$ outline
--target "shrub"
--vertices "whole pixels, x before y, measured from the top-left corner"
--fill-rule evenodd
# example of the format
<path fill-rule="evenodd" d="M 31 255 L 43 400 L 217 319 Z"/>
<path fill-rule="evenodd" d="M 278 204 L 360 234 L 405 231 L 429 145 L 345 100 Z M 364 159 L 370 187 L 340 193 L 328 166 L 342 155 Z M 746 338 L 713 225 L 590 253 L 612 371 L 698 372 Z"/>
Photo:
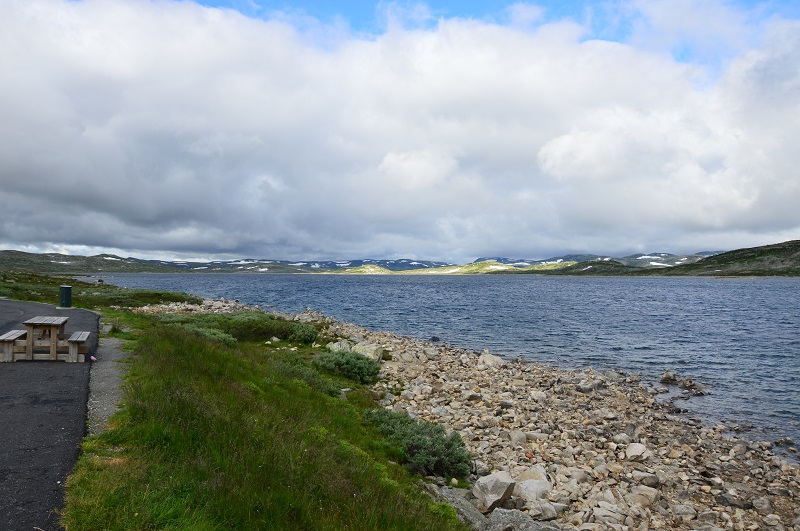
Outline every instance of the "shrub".
<path fill-rule="evenodd" d="M 219 342 L 231 347 L 237 344 L 237 339 L 220 330 L 212 328 L 208 328 L 191 324 L 177 324 L 178 327 L 191 333 L 205 338 L 209 340 Z"/>
<path fill-rule="evenodd" d="M 344 377 L 363 384 L 367 384 L 374 383 L 377 379 L 380 369 L 379 363 L 360 354 L 348 351 L 336 351 L 322 353 L 313 363 L 321 369 Z"/>
<path fill-rule="evenodd" d="M 378 409 L 365 412 L 364 417 L 367 422 L 376 426 L 388 438 L 390 442 L 400 448 L 403 454 L 403 462 L 413 470 L 421 474 L 463 478 L 469 474 L 471 457 L 467 451 L 464 443 L 456 431 L 447 436 L 444 428 L 427 421 L 414 419 L 407 415 L 383 409 Z"/>
<path fill-rule="evenodd" d="M 283 340 L 306 344 L 312 343 L 318 335 L 317 329 L 308 324 L 279 319 L 272 315 L 258 312 L 242 312 L 231 314 L 215 316 L 214 321 L 218 327 L 241 341 L 257 341 L 269 339 L 273 336 Z"/>
<path fill-rule="evenodd" d="M 341 390 L 340 386 L 336 384 L 313 369 L 301 364 L 288 362 L 288 361 L 279 360 L 274 362 L 274 366 L 277 371 L 288 377 L 300 380 L 306 382 L 311 388 L 333 397 L 339 397 Z"/>
<path fill-rule="evenodd" d="M 318 333 L 317 329 L 308 324 L 279 319 L 272 315 L 259 312 L 240 312 L 231 314 L 190 315 L 166 314 L 156 317 L 163 323 L 182 323 L 209 329 L 218 329 L 230 336 L 240 341 L 262 341 L 275 337 L 297 343 L 308 344 L 316 340 Z"/>

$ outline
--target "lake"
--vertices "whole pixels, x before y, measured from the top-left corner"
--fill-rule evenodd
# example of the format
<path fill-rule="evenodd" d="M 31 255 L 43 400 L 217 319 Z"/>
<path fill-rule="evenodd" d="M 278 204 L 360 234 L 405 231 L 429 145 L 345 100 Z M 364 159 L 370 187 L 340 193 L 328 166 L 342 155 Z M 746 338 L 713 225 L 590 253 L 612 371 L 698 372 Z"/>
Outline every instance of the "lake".
<path fill-rule="evenodd" d="M 710 424 L 753 425 L 746 437 L 774 441 L 788 436 L 800 442 L 800 278 L 675 278 L 555 277 L 531 275 L 393 276 L 212 274 L 115 274 L 106 281 L 120 286 L 184 291 L 210 298 L 237 299 L 243 303 L 296 314 L 310 308 L 342 321 L 422 339 L 437 337 L 449 344 L 511 358 L 521 358 L 569 369 L 589 367 L 641 373 L 644 384 L 655 385 L 666 368 L 703 384 L 712 394 L 675 403 Z"/>

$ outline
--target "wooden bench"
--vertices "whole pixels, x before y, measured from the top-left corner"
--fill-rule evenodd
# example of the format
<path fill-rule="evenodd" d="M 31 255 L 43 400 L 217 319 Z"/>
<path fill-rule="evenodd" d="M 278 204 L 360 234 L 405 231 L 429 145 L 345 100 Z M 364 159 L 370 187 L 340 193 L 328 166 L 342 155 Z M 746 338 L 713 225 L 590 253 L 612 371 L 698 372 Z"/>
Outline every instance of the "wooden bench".
<path fill-rule="evenodd" d="M 0 336 L 0 341 L 3 345 L 2 356 L 1 362 L 13 362 L 15 359 L 14 352 L 25 353 L 27 341 L 26 340 L 27 330 L 12 330 Z"/>
<path fill-rule="evenodd" d="M 72 362 L 85 362 L 85 353 L 89 352 L 86 343 L 90 335 L 90 332 L 84 331 L 75 331 L 67 340 L 69 349 L 68 354 L 68 359 L 65 361 Z"/>

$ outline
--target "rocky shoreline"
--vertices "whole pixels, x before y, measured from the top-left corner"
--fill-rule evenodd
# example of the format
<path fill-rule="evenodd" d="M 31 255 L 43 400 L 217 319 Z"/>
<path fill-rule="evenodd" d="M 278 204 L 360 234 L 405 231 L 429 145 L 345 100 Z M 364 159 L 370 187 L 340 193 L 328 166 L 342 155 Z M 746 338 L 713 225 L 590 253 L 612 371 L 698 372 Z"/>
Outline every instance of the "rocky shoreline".
<path fill-rule="evenodd" d="M 475 529 L 542 529 L 615 530 L 675 529 L 800 530 L 800 468 L 773 454 L 771 442 L 752 442 L 723 436 L 721 427 L 708 429 L 675 414 L 643 387 L 637 375 L 585 370 L 567 371 L 518 360 L 505 360 L 485 352 L 481 354 L 443 344 L 425 342 L 325 319 L 322 315 L 307 312 L 296 318 L 326 323 L 326 334 L 350 339 L 354 350 L 382 359 L 382 380 L 373 389 L 382 406 L 434 422 L 458 432 L 475 458 L 472 490 L 450 488 L 439 481 L 427 487 L 434 495 L 453 504 Z"/>
<path fill-rule="evenodd" d="M 641 384 L 638 375 L 588 369 L 570 371 L 461 349 L 439 342 L 426 342 L 337 321 L 309 310 L 292 319 L 323 324 L 325 336 L 341 338 L 329 348 L 347 348 L 382 361 L 382 379 L 372 390 L 382 406 L 436 423 L 459 433 L 474 457 L 472 489 L 458 489 L 446 484 L 444 478 L 427 478 L 426 487 L 434 498 L 449 502 L 473 529 L 488 530 L 637 530 L 660 529 L 693 530 L 800 530 L 800 468 L 776 455 L 770 442 L 753 442 L 724 435 L 722 427 L 707 428 L 676 414 Z M 207 301 L 199 311 L 212 309 L 215 303 Z"/>

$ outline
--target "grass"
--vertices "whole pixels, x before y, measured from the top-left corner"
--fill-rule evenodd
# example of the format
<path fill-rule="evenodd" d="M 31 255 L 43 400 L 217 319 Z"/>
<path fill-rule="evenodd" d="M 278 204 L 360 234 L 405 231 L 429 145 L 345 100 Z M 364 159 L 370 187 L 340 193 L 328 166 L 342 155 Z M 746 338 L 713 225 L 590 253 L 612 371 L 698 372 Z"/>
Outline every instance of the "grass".
<path fill-rule="evenodd" d="M 100 309 L 113 326 L 110 333 L 129 340 L 126 347 L 131 351 L 121 410 L 111 418 L 109 431 L 84 439 L 82 454 L 66 484 L 66 501 L 60 522 L 68 531 L 152 529 L 190 530 L 399 529 L 464 529 L 451 507 L 433 502 L 420 490 L 415 473 L 393 461 L 403 452 L 374 426 L 365 423 L 363 413 L 376 407 L 367 388 L 346 377 L 317 370 L 311 363 L 318 353 L 288 326 L 284 338 L 267 345 L 262 334 L 274 332 L 273 323 L 260 329 L 259 321 L 281 321 L 272 317 L 241 315 L 165 319 L 134 314 L 116 304 L 123 300 L 134 306 L 165 300 L 188 300 L 191 296 L 73 283 L 75 304 Z M 52 303 L 62 279 L 14 274 L 2 277 L 5 294 Z M 224 341 L 197 330 L 216 331 L 236 341 Z M 344 401 L 338 395 L 342 387 L 352 388 Z"/>
<path fill-rule="evenodd" d="M 384 456 L 391 450 L 385 441 L 360 420 L 367 402 L 362 395 L 362 406 L 327 396 L 265 360 L 268 356 L 255 347 L 234 350 L 173 327 L 158 327 L 144 332 L 137 342 L 134 360 L 125 387 L 125 409 L 115 417 L 113 430 L 87 440 L 84 453 L 67 484 L 67 504 L 62 521 L 67 529 L 449 529 L 460 527 L 453 515 L 436 507 L 413 488 L 412 478 L 404 468 L 389 463 Z"/>
<path fill-rule="evenodd" d="M 16 273 L 0 271 L 0 297 L 18 300 L 55 304 L 59 303 L 60 285 L 72 285 L 72 302 L 75 307 L 100 310 L 111 310 L 172 302 L 201 302 L 198 297 L 183 293 L 151 290 L 121 288 L 111 285 L 84 281 L 71 277 L 48 276 L 32 273 Z"/>

